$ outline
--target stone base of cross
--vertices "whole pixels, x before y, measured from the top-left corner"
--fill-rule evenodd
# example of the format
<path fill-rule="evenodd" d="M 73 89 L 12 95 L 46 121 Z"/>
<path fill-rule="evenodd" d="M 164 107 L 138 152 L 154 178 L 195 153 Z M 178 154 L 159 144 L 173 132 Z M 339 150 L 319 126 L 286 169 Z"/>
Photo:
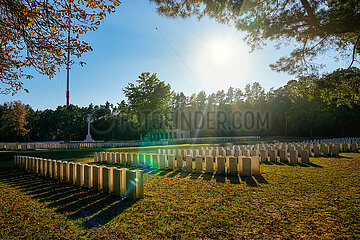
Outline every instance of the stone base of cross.
<path fill-rule="evenodd" d="M 86 142 L 93 142 L 94 141 L 89 133 L 86 137 L 87 138 L 83 141 Z"/>

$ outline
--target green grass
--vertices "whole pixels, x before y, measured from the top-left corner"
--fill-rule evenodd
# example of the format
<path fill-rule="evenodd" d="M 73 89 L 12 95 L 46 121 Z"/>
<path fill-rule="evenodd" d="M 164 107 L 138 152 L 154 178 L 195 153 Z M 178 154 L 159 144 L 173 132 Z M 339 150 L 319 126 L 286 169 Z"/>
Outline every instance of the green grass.
<path fill-rule="evenodd" d="M 117 198 L 86 189 L 80 189 L 64 184 L 16 171 L 11 168 L 13 152 L 0 152 L 0 235 L 2 239 L 60 239 L 84 239 L 160 239 L 169 238 L 192 239 L 200 238 L 209 239 L 271 239 L 278 238 L 296 239 L 300 238 L 311 239 L 319 238 L 326 239 L 360 239 L 360 154 L 342 153 L 340 158 L 310 158 L 312 164 L 292 166 L 284 164 L 274 165 L 261 164 L 262 176 L 254 178 L 243 178 L 193 174 L 187 174 L 183 172 L 153 171 L 145 173 L 145 198 L 137 201 L 121 201 Z M 100 149 L 87 150 L 43 150 L 32 152 L 23 152 L 22 155 L 31 155 L 61 160 L 70 160 L 83 162 L 92 161 L 93 152 Z M 154 152 L 154 148 L 141 148 L 140 151 Z M 139 151 L 137 148 L 128 148 L 124 151 Z M 121 149 L 111 149 L 116 152 Z"/>

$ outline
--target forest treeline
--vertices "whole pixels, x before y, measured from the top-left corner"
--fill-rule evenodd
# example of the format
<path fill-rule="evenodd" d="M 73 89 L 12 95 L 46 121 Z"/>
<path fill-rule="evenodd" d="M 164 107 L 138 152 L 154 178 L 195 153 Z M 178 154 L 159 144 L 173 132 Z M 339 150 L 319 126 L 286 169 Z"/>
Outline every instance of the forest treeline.
<path fill-rule="evenodd" d="M 255 112 L 269 113 L 270 128 L 252 129 L 239 128 L 233 129 L 216 129 L 204 127 L 197 131 L 198 122 L 193 122 L 191 129 L 191 137 L 198 136 L 233 136 L 250 135 L 273 136 L 320 137 L 360 136 L 360 104 L 340 104 L 336 101 L 324 101 L 320 94 L 312 93 L 311 96 L 304 94 L 304 87 L 299 90 L 299 86 L 304 82 L 293 80 L 281 87 L 267 91 L 257 82 L 246 85 L 244 89 L 232 88 L 209 94 L 203 91 L 187 96 L 182 92 L 178 93 L 173 92 L 170 85 L 158 79 L 156 74 L 142 73 L 139 77 L 136 84 L 130 84 L 123 90 L 127 100 L 114 104 L 107 102 L 102 105 L 90 105 L 86 107 L 72 106 L 59 106 L 55 109 L 35 110 L 20 101 L 8 102 L 0 105 L 0 141 L 23 141 L 84 140 L 87 133 L 87 124 L 86 119 L 90 115 L 92 120 L 91 133 L 95 140 L 138 140 L 141 133 L 144 137 L 151 131 L 164 131 L 177 128 L 184 128 L 182 124 L 189 119 L 181 119 L 174 117 L 183 112 L 191 113 L 199 115 L 210 112 L 233 112 L 234 110 L 242 112 Z M 265 121 L 263 117 L 260 121 Z"/>

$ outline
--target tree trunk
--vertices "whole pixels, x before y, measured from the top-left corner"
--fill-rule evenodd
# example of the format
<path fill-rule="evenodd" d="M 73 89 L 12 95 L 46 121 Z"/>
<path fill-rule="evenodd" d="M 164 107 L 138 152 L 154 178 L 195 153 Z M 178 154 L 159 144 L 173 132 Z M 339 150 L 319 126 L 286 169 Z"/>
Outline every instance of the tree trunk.
<path fill-rule="evenodd" d="M 287 128 L 288 122 L 288 118 L 285 114 L 285 130 L 284 128 L 285 132 L 285 138 L 287 138 Z"/>

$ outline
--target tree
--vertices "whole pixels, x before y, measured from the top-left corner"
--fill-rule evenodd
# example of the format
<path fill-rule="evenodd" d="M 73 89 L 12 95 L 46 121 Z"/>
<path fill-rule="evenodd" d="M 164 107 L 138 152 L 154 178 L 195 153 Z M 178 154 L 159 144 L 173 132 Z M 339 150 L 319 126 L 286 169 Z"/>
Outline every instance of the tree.
<path fill-rule="evenodd" d="M 212 94 L 209 94 L 207 99 L 208 109 L 210 111 L 214 111 L 216 107 L 216 94 L 214 93 L 210 93 Z"/>
<path fill-rule="evenodd" d="M 2 140 L 12 140 L 10 141 L 22 140 L 29 131 L 30 130 L 25 128 L 28 122 L 26 118 L 29 113 L 29 110 L 27 106 L 23 104 L 19 101 L 12 102 L 6 103 L 2 106 L 0 106 L 0 133 Z"/>
<path fill-rule="evenodd" d="M 176 111 L 180 111 L 184 109 L 187 104 L 187 99 L 183 92 L 181 92 L 177 94 L 174 94 L 173 99 L 172 97 L 173 101 L 173 109 Z"/>
<path fill-rule="evenodd" d="M 171 98 L 172 94 L 170 85 L 158 79 L 156 75 L 148 72 L 145 72 L 140 75 L 136 81 L 138 85 L 130 83 L 123 89 L 124 93 L 127 98 L 127 102 L 125 107 L 123 103 L 122 110 L 125 111 L 130 118 L 130 120 L 136 122 L 138 125 L 139 132 L 145 134 L 152 130 L 167 130 L 172 127 L 171 104 Z"/>
<path fill-rule="evenodd" d="M 322 77 L 314 79 L 314 85 L 315 91 L 321 98 L 321 99 L 329 104 L 334 102 L 338 106 L 342 105 L 346 105 L 350 107 L 355 106 L 360 104 L 360 69 L 353 67 L 349 69 L 338 69 L 333 72 L 329 74 L 324 74 Z"/>
<path fill-rule="evenodd" d="M 236 103 L 242 103 L 244 100 L 244 94 L 241 89 L 235 89 L 234 100 Z"/>
<path fill-rule="evenodd" d="M 116 132 L 116 127 L 117 123 L 119 123 L 116 118 L 117 118 L 116 113 L 117 109 L 113 107 L 111 103 L 107 101 L 105 105 L 95 106 L 94 109 L 91 114 L 91 117 L 93 121 L 91 126 L 92 132 L 93 130 L 94 135 L 101 139 L 114 139 Z"/>
<path fill-rule="evenodd" d="M 283 135 L 287 138 L 288 130 L 288 123 L 290 119 L 290 112 L 296 97 L 293 93 L 294 91 L 293 89 L 297 82 L 294 79 L 282 87 L 275 89 L 271 89 L 267 94 L 267 100 L 269 103 L 271 111 L 273 122 L 273 126 L 277 126 L 276 127 L 278 131 L 277 135 Z"/>
<path fill-rule="evenodd" d="M 224 91 L 225 90 L 220 90 L 216 93 L 215 97 L 216 103 L 219 105 L 217 106 L 222 106 L 226 104 L 227 102 L 226 95 Z"/>
<path fill-rule="evenodd" d="M 234 0 L 175 0 L 171 1 L 165 0 L 150 0 L 156 4 L 158 13 L 172 18 L 177 17 L 188 17 L 194 15 L 200 19 L 204 16 L 208 16 L 220 22 L 234 24 L 237 29 L 247 32 L 245 39 L 253 50 L 262 48 L 268 40 L 277 41 L 277 47 L 295 42 L 297 46 L 288 56 L 281 57 L 276 63 L 270 65 L 273 70 L 286 72 L 297 75 L 306 75 L 315 72 L 325 65 L 317 63 L 317 57 L 331 50 L 336 50 L 338 59 L 349 59 L 349 68 L 357 61 L 356 54 L 360 52 L 360 1 L 356 0 L 288 0 L 284 1 L 262 0 L 258 1 Z"/>
<path fill-rule="evenodd" d="M 70 140 L 85 139 L 86 133 L 86 117 L 84 113 L 84 109 L 80 108 L 72 104 L 68 106 L 58 106 L 53 115 L 54 122 L 56 122 L 55 129 L 56 133 L 55 134 L 57 139 L 65 140 L 70 141 Z"/>
<path fill-rule="evenodd" d="M 92 120 L 91 127 L 91 134 L 94 139 L 105 140 L 113 140 L 138 139 L 138 132 L 133 128 L 127 127 L 128 123 L 125 115 L 124 117 L 119 113 L 119 109 L 113 106 L 113 104 L 107 102 L 102 105 L 95 105 L 91 104 L 87 107 L 79 107 L 74 105 L 66 106 L 59 106 L 54 110 L 48 109 L 41 111 L 40 110 L 34 111 L 30 109 L 30 114 L 28 114 L 26 120 L 28 121 L 27 128 L 31 131 L 25 136 L 27 140 L 37 141 L 62 140 L 68 141 L 71 140 L 84 140 L 87 133 L 87 118 L 90 114 Z M 12 140 L 7 137 L 4 141 L 8 141 Z"/>
<path fill-rule="evenodd" d="M 67 0 L 0 0 L 0 79 L 3 86 L 0 87 L 0 92 L 4 94 L 10 93 L 14 94 L 23 88 L 23 78 L 29 79 L 34 78 L 32 74 L 27 71 L 31 68 L 41 74 L 52 78 L 61 65 L 67 62 L 70 56 L 67 56 L 67 50 L 70 49 L 70 54 L 79 58 L 82 54 L 93 49 L 86 42 L 81 40 L 81 36 L 89 31 L 94 31 L 107 14 L 115 11 L 115 7 L 120 4 L 120 0 L 79 0 L 79 1 Z M 83 66 L 83 61 L 79 63 Z M 67 35 L 71 33 L 71 37 Z"/>
<path fill-rule="evenodd" d="M 207 97 L 205 91 L 200 91 L 197 95 L 196 100 L 197 110 L 205 110 L 203 109 L 207 108 Z"/>
<path fill-rule="evenodd" d="M 353 107 L 359 105 L 360 101 L 360 68 L 353 67 L 349 69 L 338 69 L 331 73 L 327 73 L 320 77 L 314 74 L 307 76 L 303 76 L 299 78 L 295 85 L 293 89 L 297 95 L 301 95 L 306 97 L 310 100 L 318 97 L 329 105 L 334 104 L 338 106 L 344 105 L 342 106 Z"/>
<path fill-rule="evenodd" d="M 234 90 L 234 88 L 233 87 L 229 87 L 229 88 L 226 94 L 227 100 L 229 103 L 232 103 L 234 98 L 234 93 L 235 95 Z"/>
<path fill-rule="evenodd" d="M 251 85 L 246 83 L 244 95 L 246 99 L 246 102 L 249 103 L 253 104 L 255 103 L 259 103 L 262 101 L 264 101 L 265 96 L 265 92 L 263 88 L 258 82 L 255 82 Z"/>

